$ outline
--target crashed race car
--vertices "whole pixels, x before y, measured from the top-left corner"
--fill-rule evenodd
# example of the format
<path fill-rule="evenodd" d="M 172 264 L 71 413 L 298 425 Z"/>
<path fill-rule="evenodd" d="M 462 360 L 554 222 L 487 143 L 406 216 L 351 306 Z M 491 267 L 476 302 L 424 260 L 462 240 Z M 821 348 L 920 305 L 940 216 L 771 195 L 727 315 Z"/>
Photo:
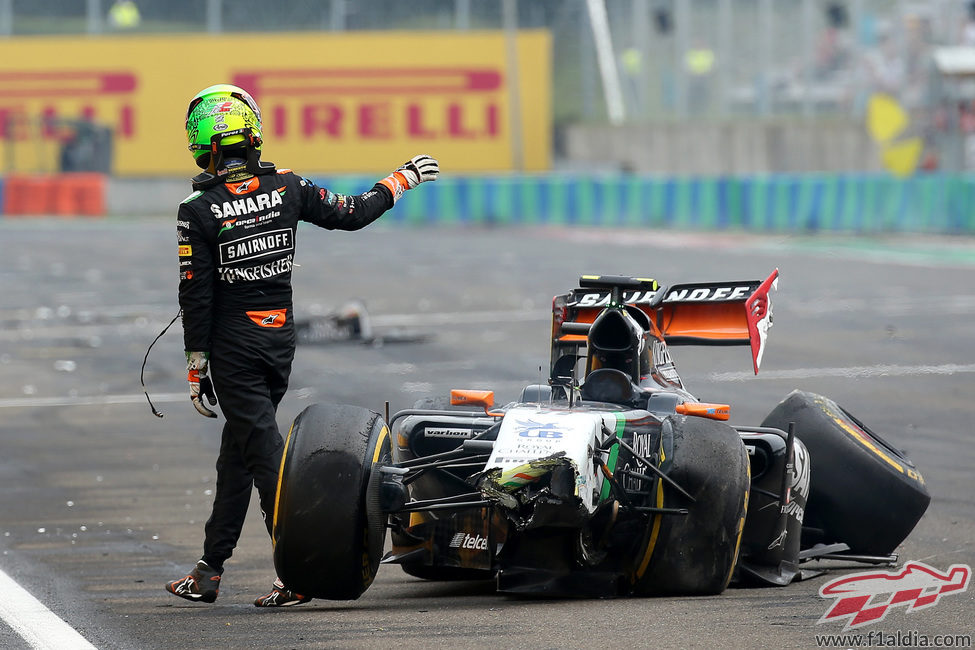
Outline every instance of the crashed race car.
<path fill-rule="evenodd" d="M 494 579 L 500 592 L 603 597 L 668 594 L 719 594 L 733 581 L 782 586 L 813 573 L 802 566 L 814 558 L 894 564 L 893 552 L 917 524 L 930 500 L 921 474 L 905 455 L 829 398 L 796 390 L 789 395 L 757 426 L 730 426 L 728 404 L 701 401 L 687 391 L 668 349 L 672 345 L 748 345 L 757 374 L 772 321 L 770 293 L 777 284 L 777 269 L 763 281 L 682 284 L 665 287 L 650 279 L 615 276 L 582 276 L 578 288 L 554 299 L 549 383 L 526 386 L 518 400 L 496 408 L 492 391 L 454 390 L 449 398 L 428 398 L 388 417 L 359 407 L 323 404 L 310 405 L 295 420 L 287 437 L 273 525 L 275 567 L 286 584 L 305 595 L 333 599 L 357 599 L 371 584 L 381 563 L 400 565 L 407 574 L 429 580 Z M 393 548 L 382 557 L 388 528 Z"/>

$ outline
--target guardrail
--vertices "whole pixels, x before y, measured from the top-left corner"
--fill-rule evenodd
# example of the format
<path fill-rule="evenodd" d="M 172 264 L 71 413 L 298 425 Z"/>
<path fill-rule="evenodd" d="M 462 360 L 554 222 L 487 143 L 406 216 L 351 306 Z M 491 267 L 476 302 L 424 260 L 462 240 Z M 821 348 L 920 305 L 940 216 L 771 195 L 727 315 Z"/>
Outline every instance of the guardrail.
<path fill-rule="evenodd" d="M 885 175 L 783 175 L 700 178 L 669 178 L 620 175 L 590 177 L 573 175 L 444 178 L 411 194 L 384 220 L 413 224 L 455 222 L 477 224 L 535 224 L 669 228 L 711 230 L 731 229 L 760 232 L 817 231 L 975 233 L 975 177 L 933 174 L 900 179 Z M 356 194 L 371 186 L 372 178 L 319 178 L 315 179 L 333 191 Z"/>
<path fill-rule="evenodd" d="M 788 175 L 674 178 L 621 175 L 547 174 L 543 175 L 468 177 L 444 177 L 411 193 L 382 221 L 401 224 L 564 225 L 767 232 L 837 231 L 867 233 L 904 232 L 975 234 L 975 176 L 932 174 L 900 179 L 884 175 Z M 109 214 L 119 217 L 175 214 L 177 204 L 189 191 L 189 181 L 115 178 L 91 185 L 84 201 L 61 185 L 33 187 L 44 196 L 30 198 L 34 214 Z M 377 178 L 371 176 L 313 177 L 316 182 L 334 192 L 356 194 L 369 190 Z M 11 215 L 23 210 L 23 177 L 8 177 L 0 186 L 4 214 Z"/>

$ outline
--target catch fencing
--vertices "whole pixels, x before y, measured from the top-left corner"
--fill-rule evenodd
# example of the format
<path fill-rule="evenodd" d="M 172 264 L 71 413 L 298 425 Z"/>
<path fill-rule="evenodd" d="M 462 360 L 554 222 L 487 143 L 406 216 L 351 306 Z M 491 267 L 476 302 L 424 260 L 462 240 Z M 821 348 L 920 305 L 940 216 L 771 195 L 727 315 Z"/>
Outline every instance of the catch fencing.
<path fill-rule="evenodd" d="M 656 118 L 857 115 L 869 93 L 882 88 L 911 105 L 925 103 L 931 46 L 960 44 L 975 38 L 974 18 L 963 0 L 598 0 L 413 0 L 404 3 L 381 0 L 133 0 L 0 0 L 0 36 L 85 34 L 108 38 L 122 34 L 266 32 L 345 32 L 395 30 L 466 31 L 508 29 L 545 29 L 553 35 L 555 123 L 608 120 L 603 73 L 616 74 L 624 121 L 635 123 Z M 200 57 L 258 58 L 271 53 L 218 51 Z M 605 30 L 593 30 L 593 18 L 605 7 Z M 117 11 L 122 6 L 135 6 L 136 14 Z"/>

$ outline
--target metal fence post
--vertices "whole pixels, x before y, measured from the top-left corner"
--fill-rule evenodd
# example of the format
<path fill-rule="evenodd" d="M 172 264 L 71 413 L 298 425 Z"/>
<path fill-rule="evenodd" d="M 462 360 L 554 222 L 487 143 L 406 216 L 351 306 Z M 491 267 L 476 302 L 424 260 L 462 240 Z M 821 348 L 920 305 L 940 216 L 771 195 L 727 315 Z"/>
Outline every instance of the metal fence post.
<path fill-rule="evenodd" d="M 503 0 L 502 9 L 502 20 L 506 44 L 506 68 L 509 116 L 510 140 L 512 156 L 512 166 L 515 171 L 522 171 L 524 167 L 524 147 L 521 121 L 522 117 L 521 112 L 518 47 L 517 37 L 518 33 L 518 0 Z"/>
<path fill-rule="evenodd" d="M 628 67 L 625 72 L 633 92 L 634 106 L 632 112 L 634 117 L 645 120 L 647 116 L 647 93 L 650 82 L 648 73 L 649 49 L 648 43 L 650 25 L 649 0 L 632 0 L 631 31 L 631 40 L 630 47 L 637 55 L 637 70 Z"/>
<path fill-rule="evenodd" d="M 585 4 L 587 0 L 579 0 L 579 19 L 577 23 L 579 31 L 578 38 L 579 46 L 578 50 L 579 58 L 579 88 L 586 89 L 591 87 L 598 74 L 596 70 L 593 37 L 586 14 Z M 588 119 L 593 119 L 596 115 L 595 93 L 583 91 L 582 102 L 583 115 Z"/>
<path fill-rule="evenodd" d="M 690 48 L 691 14 L 689 0 L 675 0 L 674 11 L 674 37 L 675 55 L 674 59 L 675 75 L 675 104 L 677 116 L 682 119 L 687 117 L 689 110 L 689 85 L 687 59 Z"/>
<path fill-rule="evenodd" d="M 222 32 L 222 0 L 207 0 L 206 9 L 206 16 L 207 32 L 216 33 Z"/>
<path fill-rule="evenodd" d="M 863 40 L 862 30 L 864 25 L 865 15 L 864 4 L 863 0 L 852 0 L 851 21 L 851 30 L 854 37 L 851 44 L 853 57 L 861 66 L 865 65 L 864 62 L 867 55 L 867 48 Z M 855 118 L 861 108 L 856 102 L 852 102 L 850 108 L 850 116 Z M 862 67 L 856 71 L 857 79 L 857 83 L 860 84 L 867 82 L 863 75 Z M 879 47 L 878 42 L 873 45 Z"/>
<path fill-rule="evenodd" d="M 13 0 L 0 0 L 0 36 L 10 36 L 13 32 L 13 13 L 12 8 Z"/>
<path fill-rule="evenodd" d="M 761 0 L 759 5 L 760 45 L 760 90 L 758 100 L 758 113 L 764 117 L 770 115 L 772 107 L 771 97 L 773 77 L 772 79 L 772 41 L 774 30 L 772 0 Z"/>
<path fill-rule="evenodd" d="M 614 126 L 622 123 L 625 118 L 625 112 L 619 80 L 619 76 L 610 32 L 606 7 L 604 0 L 587 0 L 586 4 L 593 36 L 609 121 Z"/>
<path fill-rule="evenodd" d="M 814 81 L 813 71 L 815 64 L 815 44 L 812 37 L 815 21 L 815 0 L 801 0 L 801 67 L 801 82 L 803 87 L 802 106 L 802 116 L 808 118 L 812 116 L 814 111 L 812 92 Z"/>
<path fill-rule="evenodd" d="M 732 61 L 734 54 L 732 13 L 731 0 L 719 0 L 718 11 L 718 46 L 717 50 L 718 60 L 717 72 L 718 76 L 717 83 L 719 96 L 717 109 L 720 116 L 725 117 L 730 114 L 730 94 L 732 90 L 732 82 L 731 75 L 733 70 Z"/>
<path fill-rule="evenodd" d="M 87 0 L 86 6 L 87 32 L 90 34 L 100 34 L 103 30 L 103 17 L 101 0 Z"/>
<path fill-rule="evenodd" d="M 470 0 L 455 0 L 455 29 L 467 31 L 466 30 L 470 29 Z"/>
<path fill-rule="evenodd" d="M 332 31 L 345 31 L 346 27 L 346 21 L 347 13 L 345 0 L 331 0 L 330 6 L 331 8 L 331 14 L 330 18 Z"/>

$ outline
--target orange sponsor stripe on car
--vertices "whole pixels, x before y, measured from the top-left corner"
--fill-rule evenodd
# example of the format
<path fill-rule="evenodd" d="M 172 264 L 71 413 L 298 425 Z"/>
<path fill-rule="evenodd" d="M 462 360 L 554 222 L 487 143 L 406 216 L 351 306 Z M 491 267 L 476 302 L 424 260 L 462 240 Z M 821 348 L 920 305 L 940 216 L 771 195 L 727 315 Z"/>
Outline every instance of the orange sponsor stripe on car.
<path fill-rule="evenodd" d="M 680 414 L 701 417 L 716 420 L 728 420 L 730 415 L 730 406 L 725 404 L 703 403 L 699 403 L 687 402 L 676 406 L 675 411 Z"/>

